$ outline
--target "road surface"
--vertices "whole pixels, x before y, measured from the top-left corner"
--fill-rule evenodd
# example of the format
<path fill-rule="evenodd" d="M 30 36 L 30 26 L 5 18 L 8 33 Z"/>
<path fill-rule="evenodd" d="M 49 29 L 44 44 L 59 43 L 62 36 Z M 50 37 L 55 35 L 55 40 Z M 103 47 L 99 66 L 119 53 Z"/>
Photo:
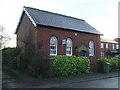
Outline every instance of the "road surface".
<path fill-rule="evenodd" d="M 120 83 L 118 83 L 120 79 L 120 76 L 118 81 L 118 77 L 114 77 L 112 78 L 108 78 L 99 80 L 89 81 L 78 82 L 76 83 L 66 84 L 55 88 L 118 88 L 118 84 Z"/>

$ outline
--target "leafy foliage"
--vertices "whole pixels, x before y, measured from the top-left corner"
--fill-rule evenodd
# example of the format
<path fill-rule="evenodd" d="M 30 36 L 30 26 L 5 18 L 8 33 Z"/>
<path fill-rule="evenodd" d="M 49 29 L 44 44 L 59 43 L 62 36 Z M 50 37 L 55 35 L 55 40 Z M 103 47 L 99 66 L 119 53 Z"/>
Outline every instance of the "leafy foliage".
<path fill-rule="evenodd" d="M 38 77 L 40 74 L 42 77 L 46 77 L 48 75 L 48 71 L 50 67 L 49 61 L 49 57 L 44 50 L 41 49 L 37 52 L 30 51 L 31 49 L 27 51 L 27 53 L 25 54 L 21 53 L 21 49 L 19 48 L 6 48 L 2 50 L 2 55 L 3 61 L 2 63 L 12 68 L 16 69 L 21 70 L 21 71 L 26 73 L 33 77 Z"/>
<path fill-rule="evenodd" d="M 68 56 L 58 55 L 60 56 L 51 57 L 51 58 L 53 61 L 53 67 L 55 75 L 60 76 L 66 76 L 71 74 L 71 75 L 84 73 L 89 72 L 90 68 L 90 62 L 88 58 L 86 57 L 80 57 L 72 56 Z"/>
<path fill-rule="evenodd" d="M 32 73 L 34 77 L 38 77 L 40 75 L 43 77 L 47 77 L 48 75 L 48 71 L 50 67 L 49 64 L 49 57 L 48 53 L 47 55 L 45 51 L 41 49 L 42 50 L 40 50 L 34 54 L 33 59 L 31 59 L 31 61 L 28 66 L 28 71 L 29 69 L 30 73 Z"/>
<path fill-rule="evenodd" d="M 1 63 L 6 64 L 13 68 L 17 68 L 19 66 L 20 56 L 20 49 L 18 48 L 6 48 L 2 50 L 2 56 L 3 62 Z"/>
<path fill-rule="evenodd" d="M 117 58 L 99 58 L 101 59 L 97 60 L 97 65 L 99 70 L 101 68 L 102 70 L 103 65 L 105 62 L 110 63 L 110 70 L 113 71 L 120 68 L 119 61 L 120 63 L 120 60 Z"/>

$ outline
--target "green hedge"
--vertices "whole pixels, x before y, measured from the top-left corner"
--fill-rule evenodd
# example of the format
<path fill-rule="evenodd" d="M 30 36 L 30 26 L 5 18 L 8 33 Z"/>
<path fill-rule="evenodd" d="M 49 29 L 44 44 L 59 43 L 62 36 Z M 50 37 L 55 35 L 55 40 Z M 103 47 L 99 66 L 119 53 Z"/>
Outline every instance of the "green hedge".
<path fill-rule="evenodd" d="M 105 62 L 110 63 L 110 71 L 113 71 L 120 68 L 119 62 L 120 64 L 120 59 L 116 58 L 99 58 L 101 59 L 97 60 L 97 65 L 99 70 L 102 69 L 103 67 L 103 63 Z M 101 71 L 102 71 L 103 70 L 101 70 Z"/>
<path fill-rule="evenodd" d="M 13 68 L 17 68 L 19 64 L 20 58 L 20 49 L 18 48 L 6 48 L 2 50 L 2 63 L 7 65 Z"/>
<path fill-rule="evenodd" d="M 28 52 L 26 53 L 21 53 L 21 49 L 19 48 L 6 48 L 2 50 L 2 59 L 3 63 L 2 61 L 3 64 L 8 66 L 14 69 L 17 69 L 33 77 L 39 77 L 37 76 L 47 77 L 48 75 L 48 71 L 50 66 L 49 63 L 49 56 L 44 50 L 40 49 L 39 50 L 38 52 L 32 51 L 31 49 L 26 51 Z"/>
<path fill-rule="evenodd" d="M 72 56 L 68 56 L 58 55 L 60 56 L 51 57 L 51 58 L 53 61 L 53 66 L 54 72 L 56 76 L 66 76 L 71 74 L 71 75 L 84 73 L 89 72 L 90 68 L 90 60 L 86 57 L 80 57 Z"/>

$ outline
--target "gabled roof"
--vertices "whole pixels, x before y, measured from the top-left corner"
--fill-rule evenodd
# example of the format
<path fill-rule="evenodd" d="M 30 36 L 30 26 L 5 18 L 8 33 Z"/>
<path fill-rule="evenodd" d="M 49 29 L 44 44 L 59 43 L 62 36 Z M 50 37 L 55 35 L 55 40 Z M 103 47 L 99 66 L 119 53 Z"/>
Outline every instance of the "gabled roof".
<path fill-rule="evenodd" d="M 59 14 L 46 11 L 40 10 L 33 8 L 28 7 L 24 7 L 24 10 L 26 14 L 27 14 L 31 21 L 34 25 L 35 26 L 39 25 L 48 26 L 52 27 L 65 29 L 74 31 L 78 31 L 83 32 L 95 34 L 101 34 L 100 32 L 95 29 L 95 28 L 90 25 L 84 20 L 72 17 Z M 16 32 L 17 34 L 17 29 Z"/>

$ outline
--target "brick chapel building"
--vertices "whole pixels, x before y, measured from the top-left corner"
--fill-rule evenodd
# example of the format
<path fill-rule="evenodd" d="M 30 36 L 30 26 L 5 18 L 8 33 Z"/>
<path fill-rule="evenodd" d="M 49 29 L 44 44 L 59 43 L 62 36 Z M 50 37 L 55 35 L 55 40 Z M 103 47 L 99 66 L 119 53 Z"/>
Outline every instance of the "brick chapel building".
<path fill-rule="evenodd" d="M 91 63 L 94 63 L 100 56 L 100 37 L 101 33 L 95 29 L 95 28 L 90 25 L 84 20 L 72 17 L 59 14 L 46 11 L 40 10 L 33 8 L 28 7 L 24 7 L 19 23 L 17 27 L 16 33 L 17 35 L 17 47 L 21 47 L 24 51 L 24 45 L 21 41 L 21 37 L 24 42 L 29 34 L 31 36 L 30 40 L 34 42 L 36 50 L 38 50 L 39 46 L 38 44 L 41 43 L 41 47 L 51 56 L 61 55 L 74 56 L 86 56 L 90 59 Z"/>

